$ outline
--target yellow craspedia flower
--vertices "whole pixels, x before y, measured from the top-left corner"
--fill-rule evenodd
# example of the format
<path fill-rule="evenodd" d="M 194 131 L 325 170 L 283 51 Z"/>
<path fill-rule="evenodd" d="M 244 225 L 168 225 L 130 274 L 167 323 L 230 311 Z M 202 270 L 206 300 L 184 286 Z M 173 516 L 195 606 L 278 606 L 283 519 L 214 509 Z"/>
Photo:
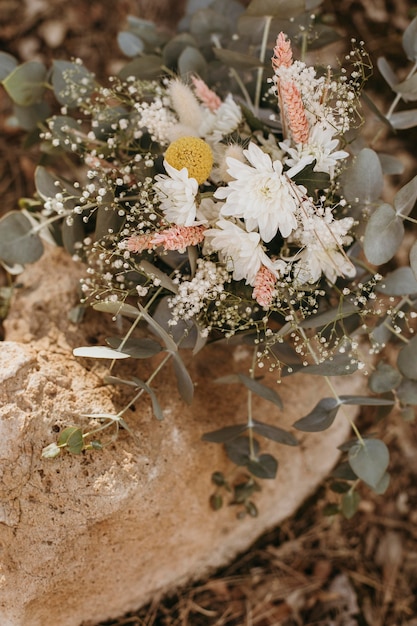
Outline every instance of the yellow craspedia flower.
<path fill-rule="evenodd" d="M 196 179 L 199 184 L 203 183 L 209 177 L 213 164 L 213 154 L 209 145 L 203 140 L 197 137 L 190 136 L 186 136 L 173 141 L 168 147 L 165 154 L 165 160 L 173 167 L 180 171 L 183 167 L 187 168 L 189 177 Z"/>

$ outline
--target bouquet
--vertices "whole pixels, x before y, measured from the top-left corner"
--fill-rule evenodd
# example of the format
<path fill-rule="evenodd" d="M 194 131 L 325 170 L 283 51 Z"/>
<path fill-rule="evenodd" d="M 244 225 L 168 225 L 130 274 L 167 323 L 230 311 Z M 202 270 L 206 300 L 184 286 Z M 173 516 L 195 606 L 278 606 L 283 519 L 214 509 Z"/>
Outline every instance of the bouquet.
<path fill-rule="evenodd" d="M 76 347 L 75 356 L 109 359 L 111 363 L 105 382 L 132 386 L 132 401 L 116 415 L 87 415 L 95 427 L 68 426 L 42 453 L 51 459 L 66 449 L 75 454 L 105 446 L 99 435 L 107 428 L 135 429 L 123 419 L 128 407 L 147 393 L 155 416 L 162 420 L 163 412 L 151 383 L 168 361 L 173 361 L 180 395 L 185 402 L 193 402 L 193 383 L 181 357 L 183 348 L 197 353 L 216 341 L 252 345 L 253 360 L 249 371 L 220 381 L 243 384 L 249 397 L 247 422 L 204 434 L 205 440 L 224 444 L 230 460 L 250 473 L 253 489 L 259 488 L 253 478 L 270 479 L 276 476 L 277 460 L 270 454 L 262 454 L 257 435 L 285 445 L 298 445 L 294 433 L 253 419 L 250 402 L 253 393 L 281 407 L 278 391 L 262 383 L 262 367 L 274 372 L 277 380 L 300 371 L 326 377 L 330 394 L 294 424 L 295 429 L 314 433 L 330 427 L 343 404 L 397 407 L 410 419 L 416 400 L 417 361 L 413 333 L 417 288 L 417 245 L 410 249 L 410 266 L 383 272 L 401 244 L 417 195 L 417 176 L 396 193 L 393 206 L 380 199 L 384 173 L 399 173 L 399 163 L 361 145 L 362 90 L 373 69 L 362 43 L 352 42 L 352 50 L 338 67 L 315 67 L 304 60 L 307 44 L 330 35 L 313 20 L 306 31 L 301 18 L 286 21 L 291 37 L 283 29 L 272 37 L 271 28 L 277 16 L 260 16 L 260 3 L 254 0 L 239 18 L 243 33 L 246 20 L 259 20 L 263 26 L 258 58 L 236 49 L 224 49 L 213 25 L 199 51 L 192 29 L 169 40 L 149 23 L 131 17 L 129 31 L 120 34 L 121 48 L 134 59 L 103 87 L 79 60 L 54 62 L 51 73 L 37 65 L 39 89 L 28 96 L 24 89 L 29 70 L 4 54 L 1 62 L 9 67 L 2 84 L 17 105 L 16 113 L 29 130 L 36 123 L 45 155 L 63 155 L 76 165 L 76 177 L 61 176 L 42 165 L 36 170 L 36 198 L 22 200 L 22 210 L 10 213 L 0 221 L 0 255 L 6 268 L 13 274 L 42 255 L 42 238 L 59 240 L 73 256 L 86 264 L 79 314 L 88 305 L 100 312 L 132 321 L 126 334 L 107 338 L 107 345 Z M 361 480 L 379 494 L 387 489 L 389 454 L 385 443 L 373 436 L 363 436 L 353 422 L 354 439 L 345 446 L 346 460 L 339 477 L 344 481 L 342 511 L 349 517 L 357 507 L 356 485 Z M 395 111 L 397 104 L 415 96 L 415 64 L 406 81 L 394 80 L 386 60 L 379 66 L 398 95 L 387 116 L 372 108 L 394 128 L 409 128 L 417 122 L 414 110 Z M 371 396 L 338 396 L 330 377 L 352 374 L 361 369 L 368 371 Z M 114 372 L 120 359 L 157 357 L 157 367 L 147 380 L 119 378 Z M 412 21 L 403 37 L 406 56 L 417 63 L 417 20 Z M 41 84 L 47 76 L 62 110 L 53 116 L 49 113 Z M 221 506 L 220 488 L 230 488 L 223 474 L 214 472 L 213 509 Z M 377 356 L 392 339 L 399 354 L 394 365 Z M 209 42 L 211 70 L 203 53 Z M 293 40 L 302 54 L 298 59 Z"/>

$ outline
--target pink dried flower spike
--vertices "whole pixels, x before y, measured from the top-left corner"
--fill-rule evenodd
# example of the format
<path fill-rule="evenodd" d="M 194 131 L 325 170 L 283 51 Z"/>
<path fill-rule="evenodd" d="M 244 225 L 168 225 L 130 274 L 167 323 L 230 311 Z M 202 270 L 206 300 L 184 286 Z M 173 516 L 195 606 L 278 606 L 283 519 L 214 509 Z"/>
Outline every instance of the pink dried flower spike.
<path fill-rule="evenodd" d="M 165 250 L 171 250 L 184 251 L 189 246 L 196 245 L 204 240 L 204 232 L 207 228 L 203 225 L 186 227 L 177 225 L 159 232 L 152 237 L 152 246 L 163 246 Z"/>
<path fill-rule="evenodd" d="M 215 92 L 211 90 L 203 80 L 193 76 L 192 79 L 196 97 L 211 111 L 214 112 L 221 106 L 222 102 Z"/>
<path fill-rule="evenodd" d="M 261 266 L 256 275 L 252 297 L 257 301 L 260 306 L 268 308 L 271 304 L 275 293 L 275 289 L 276 277 L 272 271 L 265 266 Z"/>
<path fill-rule="evenodd" d="M 279 88 L 281 97 L 285 108 L 284 114 L 285 114 L 287 125 L 291 133 L 292 138 L 295 143 L 306 144 L 309 138 L 309 126 L 305 111 L 300 92 L 294 83 L 291 81 L 289 82 L 280 82 Z"/>
<path fill-rule="evenodd" d="M 293 61 L 292 54 L 291 44 L 290 40 L 286 38 L 286 35 L 281 31 L 278 36 L 276 41 L 276 45 L 274 49 L 274 54 L 272 58 L 272 65 L 274 69 L 278 69 L 280 67 L 290 67 Z"/>

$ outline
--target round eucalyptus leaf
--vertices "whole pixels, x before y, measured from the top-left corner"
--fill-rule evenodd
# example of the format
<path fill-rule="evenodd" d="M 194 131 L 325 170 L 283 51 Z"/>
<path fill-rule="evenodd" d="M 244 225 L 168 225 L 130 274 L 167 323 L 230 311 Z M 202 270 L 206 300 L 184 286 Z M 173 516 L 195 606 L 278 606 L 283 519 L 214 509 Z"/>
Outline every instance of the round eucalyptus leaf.
<path fill-rule="evenodd" d="M 41 257 L 43 253 L 43 245 L 39 236 L 33 232 L 33 227 L 31 222 L 24 214 L 19 211 L 11 211 L 0 219 L 0 257 L 4 263 L 11 266 L 20 265 L 24 265 L 28 263 L 33 263 Z"/>
<path fill-rule="evenodd" d="M 338 400 L 334 398 L 323 398 L 308 415 L 296 421 L 293 426 L 299 430 L 306 432 L 320 432 L 325 430 L 332 425 L 337 414 L 340 404 Z"/>
<path fill-rule="evenodd" d="M 17 59 L 9 53 L 3 52 L 0 51 L 0 81 L 2 81 L 17 67 L 18 63 Z"/>
<path fill-rule="evenodd" d="M 411 128 L 417 126 L 417 109 L 413 109 L 405 111 L 395 112 L 390 116 L 389 120 L 394 129 L 401 130 Z"/>
<path fill-rule="evenodd" d="M 408 216 L 414 207 L 416 203 L 417 197 L 417 175 L 406 184 L 397 192 L 394 198 L 394 207 L 398 215 Z"/>
<path fill-rule="evenodd" d="M 257 58 L 250 55 L 230 50 L 224 49 L 214 49 L 214 53 L 217 58 L 224 64 L 235 69 L 240 70 L 247 70 L 263 67 L 263 63 Z"/>
<path fill-rule="evenodd" d="M 234 463 L 239 466 L 247 466 L 251 459 L 251 451 L 249 438 L 245 436 L 241 436 L 225 443 L 225 448 L 228 458 Z M 259 451 L 259 443 L 255 440 L 253 440 L 253 453 L 256 457 Z"/>
<path fill-rule="evenodd" d="M 55 96 L 59 103 L 65 106 L 74 107 L 89 97 L 92 93 L 95 87 L 95 80 L 94 75 L 90 72 L 82 64 L 66 61 L 60 61 L 54 60 L 51 75 L 51 81 Z"/>
<path fill-rule="evenodd" d="M 370 390 L 376 393 L 385 393 L 397 388 L 400 384 L 402 380 L 402 377 L 398 370 L 387 363 L 379 362 L 376 369 L 370 376 L 368 383 Z"/>
<path fill-rule="evenodd" d="M 376 488 L 380 482 L 386 471 L 389 463 L 389 452 L 385 443 L 377 439 L 362 439 L 349 448 L 348 456 L 350 465 L 356 476 L 365 482 L 372 488 Z"/>
<path fill-rule="evenodd" d="M 127 56 L 132 58 L 137 56 L 141 54 L 144 50 L 144 42 L 136 35 L 131 32 L 127 31 L 120 31 L 117 36 L 117 40 L 120 50 Z"/>
<path fill-rule="evenodd" d="M 376 202 L 382 193 L 383 183 L 383 176 L 381 164 L 377 154 L 372 150 L 368 148 L 364 148 L 359 153 L 346 173 L 344 177 L 343 193 L 347 200 L 352 204 L 372 204 Z M 363 175 L 366 171 L 366 176 Z"/>
<path fill-rule="evenodd" d="M 257 459 L 249 461 L 246 466 L 250 473 L 258 478 L 265 479 L 274 479 L 276 476 L 278 468 L 278 462 L 272 455 L 268 454 L 261 454 Z"/>
<path fill-rule="evenodd" d="M 351 519 L 355 514 L 357 512 L 360 501 L 360 495 L 355 491 L 350 491 L 344 494 L 342 498 L 341 505 L 341 511 L 343 515 L 346 519 Z"/>
<path fill-rule="evenodd" d="M 45 102 L 38 102 L 40 103 L 35 103 L 29 106 L 23 106 L 15 105 L 13 111 L 19 125 L 24 131 L 31 131 L 37 128 L 40 122 L 44 122 L 49 116 L 51 111 L 49 105 Z"/>
<path fill-rule="evenodd" d="M 196 40 L 193 36 L 188 33 L 181 33 L 174 37 L 164 46 L 163 53 L 163 58 L 164 64 L 168 67 L 174 67 L 177 65 L 180 54 L 188 47 L 193 47 L 197 49 L 198 45 Z"/>
<path fill-rule="evenodd" d="M 413 74 L 411 77 L 397 84 L 393 87 L 393 91 L 394 91 L 401 95 L 402 98 L 405 102 L 417 100 L 417 74 Z"/>
<path fill-rule="evenodd" d="M 199 76 L 204 79 L 207 73 L 207 62 L 199 50 L 188 45 L 181 53 L 178 60 L 178 70 L 181 76 L 184 77 L 194 74 Z"/>
<path fill-rule="evenodd" d="M 402 43 L 405 52 L 408 58 L 412 61 L 417 61 L 417 15 L 410 23 L 405 30 L 403 34 Z"/>
<path fill-rule="evenodd" d="M 378 265 L 386 263 L 394 256 L 402 242 L 405 233 L 403 221 L 389 204 L 381 204 L 374 212 L 371 216 L 365 230 L 364 241 L 364 252 L 369 262 Z"/>
<path fill-rule="evenodd" d="M 119 74 L 120 79 L 125 80 L 131 77 L 146 80 L 154 79 L 160 77 L 162 73 L 163 60 L 161 56 L 153 55 L 144 55 L 135 59 L 123 67 Z"/>
<path fill-rule="evenodd" d="M 375 290 L 389 296 L 404 296 L 417 294 L 417 280 L 411 268 L 409 267 L 400 267 L 387 274 L 384 279 L 377 286 Z"/>
<path fill-rule="evenodd" d="M 417 381 L 404 378 L 401 383 L 396 390 L 397 395 L 402 405 L 417 405 Z"/>
<path fill-rule="evenodd" d="M 398 355 L 397 361 L 397 365 L 400 371 L 404 377 L 413 380 L 417 380 L 417 336 L 414 336 L 408 343 L 405 347 L 401 349 Z"/>
<path fill-rule="evenodd" d="M 64 429 L 60 434 L 58 440 L 58 445 L 63 446 L 65 445 L 70 452 L 74 454 L 80 454 L 84 448 L 84 442 L 82 430 L 80 428 L 73 426 Z"/>
<path fill-rule="evenodd" d="M 44 94 L 46 86 L 47 70 L 44 64 L 37 61 L 30 61 L 17 66 L 3 81 L 3 86 L 13 102 L 20 106 L 29 106 L 33 104 L 41 102 Z"/>

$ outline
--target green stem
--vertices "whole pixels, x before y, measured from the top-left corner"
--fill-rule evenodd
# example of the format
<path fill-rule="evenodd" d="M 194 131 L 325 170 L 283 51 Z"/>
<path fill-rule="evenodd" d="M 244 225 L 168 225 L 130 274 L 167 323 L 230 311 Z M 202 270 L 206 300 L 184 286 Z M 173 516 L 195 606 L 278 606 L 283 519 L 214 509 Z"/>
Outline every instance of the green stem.
<path fill-rule="evenodd" d="M 265 23 L 261 45 L 259 59 L 263 66 L 258 68 L 254 102 L 255 111 L 259 111 L 262 86 L 262 82 L 264 70 L 264 65 L 269 34 L 273 16 L 265 16 Z"/>

